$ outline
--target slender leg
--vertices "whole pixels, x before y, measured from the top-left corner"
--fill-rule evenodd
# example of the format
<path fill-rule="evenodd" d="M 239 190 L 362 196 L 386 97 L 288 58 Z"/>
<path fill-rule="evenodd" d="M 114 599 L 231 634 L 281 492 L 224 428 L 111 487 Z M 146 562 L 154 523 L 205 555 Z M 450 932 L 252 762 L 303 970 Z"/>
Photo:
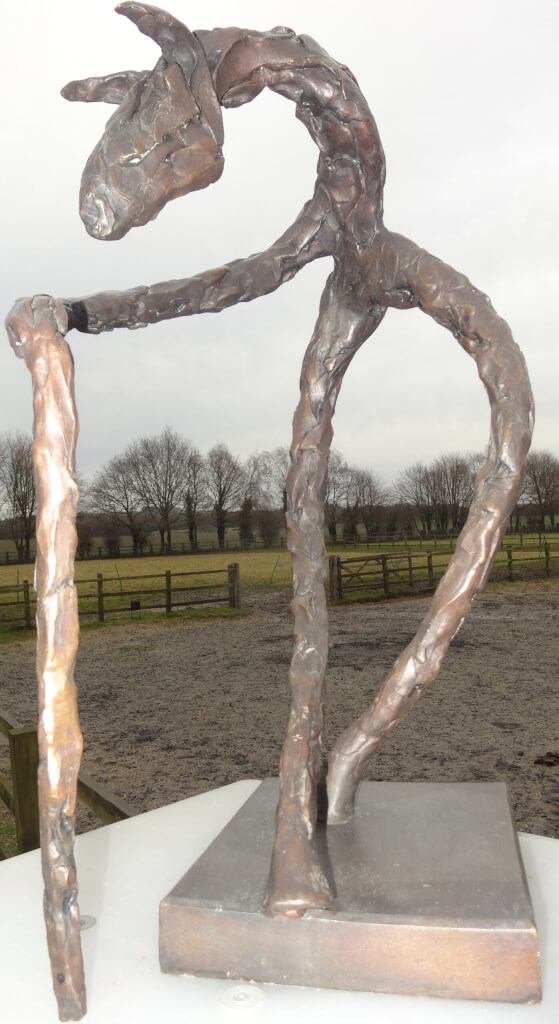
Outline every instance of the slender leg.
<path fill-rule="evenodd" d="M 365 762 L 382 740 L 404 717 L 427 686 L 435 679 L 448 646 L 460 627 L 478 590 L 484 584 L 522 486 L 523 466 L 530 443 L 533 421 L 533 401 L 525 363 L 507 325 L 494 311 L 489 300 L 464 277 L 405 238 L 385 232 L 372 256 L 383 270 L 375 275 L 393 290 L 384 296 L 388 304 L 400 306 L 418 305 L 444 327 L 448 328 L 477 363 L 478 371 L 488 393 L 491 409 L 491 435 L 487 461 L 478 474 L 472 505 L 449 566 L 438 587 L 431 606 L 414 639 L 398 659 L 372 707 L 341 736 L 331 752 L 328 776 L 328 822 L 345 822 L 353 811 L 356 788 Z"/>
<path fill-rule="evenodd" d="M 24 358 L 32 376 L 34 399 L 34 461 L 38 501 L 36 533 L 37 645 L 37 667 L 39 702 L 39 771 L 38 776 L 45 921 L 53 982 L 61 1021 L 81 1019 L 86 1011 L 86 1001 L 77 898 L 78 889 L 74 857 L 74 818 L 82 743 L 73 670 L 78 641 L 77 595 L 73 583 L 76 542 L 75 517 L 79 493 L 74 478 L 74 460 L 78 426 L 73 394 L 73 358 L 63 335 L 67 326 L 66 313 L 62 304 L 43 295 L 17 303 L 6 323 L 15 352 Z"/>
<path fill-rule="evenodd" d="M 334 746 L 330 756 L 327 784 L 329 824 L 343 823 L 352 816 L 356 791 L 364 765 L 386 735 L 400 723 L 438 673 L 449 644 L 461 625 L 490 568 L 519 492 L 518 479 L 499 480 L 496 469 L 481 486 L 446 573 L 439 585 L 430 608 L 412 641 L 398 658 L 371 708 L 343 733 Z M 504 515 L 496 509 L 495 496 L 503 497 L 506 490 L 513 492 Z"/>
<path fill-rule="evenodd" d="M 326 286 L 315 331 L 304 360 L 301 378 L 301 398 L 295 414 L 290 468 L 287 479 L 288 501 L 288 545 L 292 558 L 294 596 L 292 603 L 295 638 L 290 674 L 292 705 L 280 766 L 280 795 L 277 813 L 277 829 L 270 874 L 268 908 L 271 913 L 299 917 L 307 908 L 328 906 L 332 898 L 328 883 L 321 870 L 313 847 L 317 792 L 322 756 L 323 688 L 328 649 L 328 626 L 325 589 L 324 505 L 328 458 L 332 436 L 332 418 L 343 375 L 354 354 L 381 321 L 385 309 L 377 306 L 366 312 L 351 306 L 333 273 Z"/>

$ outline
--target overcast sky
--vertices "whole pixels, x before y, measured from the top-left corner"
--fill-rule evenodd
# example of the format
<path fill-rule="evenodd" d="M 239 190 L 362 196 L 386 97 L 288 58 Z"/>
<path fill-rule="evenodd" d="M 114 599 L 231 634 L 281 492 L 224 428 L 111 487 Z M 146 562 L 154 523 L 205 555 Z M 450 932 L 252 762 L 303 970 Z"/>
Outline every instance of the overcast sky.
<path fill-rule="evenodd" d="M 490 296 L 498 312 L 507 320 L 527 359 L 538 410 L 534 446 L 559 452 L 559 357 L 557 344 L 559 139 L 557 134 L 559 11 L 557 0 L 404 0 L 396 2 L 306 0 L 173 0 L 170 11 L 194 29 L 233 24 L 264 30 L 281 23 L 309 35 L 354 72 L 376 118 L 387 159 L 385 222 L 460 270 Z M 188 276 L 267 247 L 288 226 L 312 192 L 318 151 L 288 101 L 267 93 L 239 109 L 225 112 L 225 170 L 219 183 L 169 204 L 155 222 L 116 242 L 99 242 L 88 237 L 77 212 L 81 170 L 114 107 L 65 103 L 58 91 L 69 79 L 155 65 L 159 50 L 126 19 L 114 14 L 112 0 L 18 0 L 2 16 L 2 250 L 1 305 L 5 314 L 16 297 L 41 292 L 67 297 Z M 71 332 L 81 429 L 77 462 L 86 476 L 134 438 L 173 426 L 205 451 L 220 439 L 238 456 L 289 442 L 301 361 L 312 330 L 330 260 L 316 262 L 274 294 L 213 316 L 197 316 L 134 332 L 122 330 L 96 337 Z M 344 382 L 335 419 L 335 444 L 351 461 L 374 469 L 388 482 L 409 463 L 447 451 L 483 449 L 489 430 L 488 403 L 474 365 L 450 334 L 415 310 L 392 312 L 354 360 Z M 30 377 L 5 340 L 0 349 L 0 431 L 31 428 Z"/>

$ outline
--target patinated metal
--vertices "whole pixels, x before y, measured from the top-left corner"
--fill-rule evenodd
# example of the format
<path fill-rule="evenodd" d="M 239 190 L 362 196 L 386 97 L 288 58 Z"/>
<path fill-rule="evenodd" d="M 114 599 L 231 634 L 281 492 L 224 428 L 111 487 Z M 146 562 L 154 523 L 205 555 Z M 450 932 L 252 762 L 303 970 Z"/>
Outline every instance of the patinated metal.
<path fill-rule="evenodd" d="M 302 365 L 300 401 L 295 413 L 288 482 L 288 541 L 293 567 L 295 645 L 291 667 L 292 707 L 280 766 L 280 791 L 267 906 L 269 914 L 298 917 L 311 908 L 328 908 L 335 897 L 316 851 L 317 796 L 323 775 L 322 706 L 328 643 L 325 587 L 324 500 L 334 411 L 343 376 L 357 350 L 375 332 L 388 308 L 406 309 L 417 306 L 448 330 L 475 361 L 491 405 L 491 435 L 486 462 L 478 474 L 473 503 L 454 555 L 418 634 L 396 663 L 373 706 L 341 738 L 331 751 L 327 782 L 330 823 L 341 823 L 351 816 L 357 783 L 364 761 L 434 679 L 449 644 L 485 580 L 521 488 L 523 468 L 533 426 L 533 403 L 525 363 L 506 323 L 494 311 L 489 299 L 463 276 L 409 240 L 386 229 L 381 218 L 385 159 L 373 116 L 351 72 L 328 56 L 314 40 L 281 26 L 267 33 L 233 28 L 192 33 L 171 15 L 142 3 L 125 2 L 116 8 L 159 44 L 162 53 L 153 71 L 127 72 L 70 83 L 62 92 L 67 99 L 116 103 L 118 108 L 85 166 L 81 189 L 81 216 L 91 236 L 114 240 L 153 218 L 169 200 L 217 180 L 223 169 L 221 107 L 235 107 L 254 99 L 265 86 L 290 100 L 320 151 L 315 192 L 291 227 L 266 251 L 186 279 L 63 301 L 69 328 L 94 334 L 120 327 L 135 328 L 171 318 L 220 309 L 272 292 L 312 260 L 332 255 L 335 265 L 323 293 L 317 324 Z M 52 536 L 51 564 L 68 558 L 65 537 Z M 71 740 L 67 771 L 73 779 L 80 755 Z M 17 313 L 9 321 L 16 339 L 21 325 Z M 67 645 L 76 646 L 77 626 Z"/>
<path fill-rule="evenodd" d="M 79 633 L 77 594 L 74 584 L 74 560 L 77 543 L 75 520 L 79 494 L 75 478 L 75 454 L 78 426 L 74 397 L 72 356 L 65 338 L 67 318 L 63 303 L 47 296 L 36 296 L 30 300 L 20 300 L 11 311 L 8 330 L 15 353 L 24 359 L 32 377 L 34 416 L 34 462 L 38 504 L 36 525 L 37 665 L 39 708 L 38 736 L 39 754 L 38 776 L 42 869 L 45 887 L 44 908 L 53 983 L 61 1020 L 80 1020 L 86 1009 L 74 849 L 74 820 L 82 745 L 73 672 Z"/>
<path fill-rule="evenodd" d="M 504 783 L 361 783 L 351 821 L 333 828 L 318 825 L 317 846 L 324 874 L 330 878 L 335 894 L 331 908 L 311 910 L 298 920 L 266 913 L 267 871 L 273 847 L 277 780 L 268 778 L 254 793 L 161 903 L 159 942 L 160 967 L 167 973 L 206 975 L 249 981 L 439 997 L 533 1003 L 541 998 L 538 944 L 531 904 Z"/>

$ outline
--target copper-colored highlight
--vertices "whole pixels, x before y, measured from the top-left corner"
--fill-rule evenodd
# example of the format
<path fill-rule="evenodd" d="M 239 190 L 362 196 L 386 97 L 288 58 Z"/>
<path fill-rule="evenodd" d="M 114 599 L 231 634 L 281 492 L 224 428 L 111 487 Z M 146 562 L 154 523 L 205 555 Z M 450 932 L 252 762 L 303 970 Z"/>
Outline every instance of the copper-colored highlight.
<path fill-rule="evenodd" d="M 38 775 L 42 867 L 45 887 L 44 908 L 52 976 L 61 1020 L 79 1020 L 87 1010 L 80 936 L 80 921 L 77 900 L 78 888 L 74 858 L 74 822 L 82 744 L 73 674 L 78 642 L 79 626 L 76 589 L 74 585 L 74 561 L 77 539 L 75 524 L 78 494 L 75 478 L 75 450 L 78 428 L 73 386 L 73 359 L 64 336 L 68 322 L 63 304 L 44 295 L 16 303 L 8 319 L 8 333 L 17 355 L 24 359 L 33 379 L 34 439 L 33 456 L 38 503 L 36 530 L 37 649 L 39 770 Z"/>
<path fill-rule="evenodd" d="M 318 320 L 302 366 L 300 402 L 295 413 L 288 482 L 288 544 L 293 563 L 295 642 L 290 674 L 292 706 L 281 762 L 277 828 L 267 898 L 267 913 L 291 917 L 331 905 L 332 893 L 315 851 L 317 791 L 321 776 L 323 696 L 328 647 L 328 627 L 325 591 L 324 500 L 335 407 L 344 374 L 356 352 L 378 327 L 387 309 L 417 307 L 450 331 L 475 362 L 491 406 L 491 434 L 487 460 L 477 477 L 474 501 L 454 555 L 418 633 L 396 663 L 372 708 L 347 730 L 332 750 L 327 782 L 331 825 L 351 816 L 356 786 L 366 759 L 436 677 L 444 654 L 485 579 L 519 493 L 533 424 L 533 402 L 525 363 L 506 323 L 495 312 L 488 298 L 463 276 L 404 237 L 388 230 L 383 223 L 384 156 L 374 118 L 351 72 L 328 56 L 313 40 L 280 26 L 269 33 L 233 28 L 191 33 L 168 15 L 142 3 L 124 3 L 118 8 L 163 48 L 153 72 L 126 72 L 72 83 L 63 91 L 68 99 L 119 102 L 119 108 L 89 160 L 82 179 L 82 214 L 89 232 L 99 238 L 116 238 L 154 217 L 167 201 L 216 180 L 223 164 L 220 108 L 248 103 L 266 86 L 291 101 L 320 151 L 314 194 L 291 226 L 268 250 L 189 278 L 58 302 L 41 297 L 17 305 L 9 323 L 14 345 L 24 352 L 34 378 L 37 434 L 36 459 L 40 506 L 38 534 L 39 652 L 43 729 L 40 782 L 48 914 L 54 920 L 48 938 L 61 1012 L 67 1012 L 58 988 L 78 974 L 72 820 L 81 743 L 71 675 L 77 637 L 72 571 L 76 490 L 72 473 L 76 420 L 71 393 L 71 358 L 62 336 L 66 327 L 93 334 L 119 327 L 136 328 L 166 319 L 219 310 L 273 292 L 314 259 L 332 255 L 335 264 L 321 300 Z"/>

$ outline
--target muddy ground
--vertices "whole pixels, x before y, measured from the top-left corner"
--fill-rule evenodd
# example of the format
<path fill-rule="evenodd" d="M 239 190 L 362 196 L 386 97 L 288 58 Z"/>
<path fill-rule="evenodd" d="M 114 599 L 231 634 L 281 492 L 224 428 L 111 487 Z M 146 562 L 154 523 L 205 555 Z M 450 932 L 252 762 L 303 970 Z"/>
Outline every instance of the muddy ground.
<path fill-rule="evenodd" d="M 287 595 L 278 592 L 246 596 L 254 611 L 249 615 L 233 619 L 130 624 L 83 632 L 76 670 L 84 745 L 83 768 L 142 812 L 243 778 L 259 778 L 276 774 L 289 703 L 288 672 L 291 644 L 291 619 Z M 479 597 L 465 625 L 452 644 L 438 679 L 370 762 L 364 777 L 380 780 L 507 781 L 518 829 L 559 839 L 559 765 L 545 755 L 559 753 L 559 580 L 540 583 L 493 586 Z M 331 613 L 332 650 L 328 675 L 326 747 L 369 704 L 396 657 L 410 640 L 430 601 L 426 597 L 334 608 Z M 0 705 L 27 725 L 36 717 L 33 641 L 25 640 L 0 647 Z M 99 824 L 87 810 L 79 810 L 79 831 Z M 6 744 L 0 745 L 1 768 L 6 769 Z"/>

